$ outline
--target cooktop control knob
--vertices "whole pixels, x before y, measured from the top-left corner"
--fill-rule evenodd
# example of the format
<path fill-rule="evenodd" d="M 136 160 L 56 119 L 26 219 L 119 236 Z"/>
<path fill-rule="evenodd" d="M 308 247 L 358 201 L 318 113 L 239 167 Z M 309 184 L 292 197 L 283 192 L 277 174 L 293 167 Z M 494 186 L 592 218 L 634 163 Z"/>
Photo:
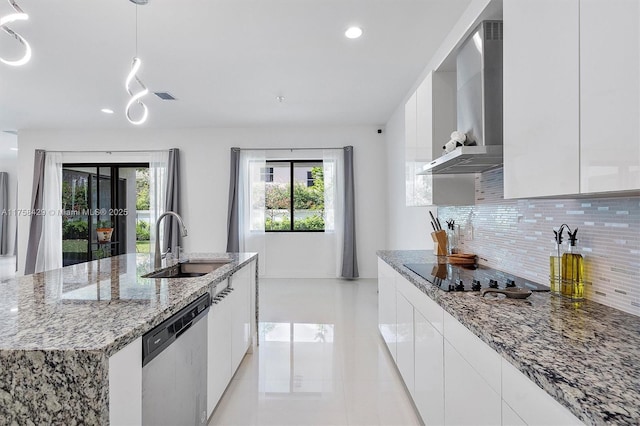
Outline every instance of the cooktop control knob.
<path fill-rule="evenodd" d="M 472 291 L 480 291 L 481 289 L 481 284 L 479 280 L 475 279 L 474 279 L 471 287 Z"/>
<path fill-rule="evenodd" d="M 506 284 L 506 288 L 516 287 L 515 281 L 512 279 L 507 279 Z"/>
<path fill-rule="evenodd" d="M 463 281 L 459 279 L 456 279 L 455 290 L 456 291 L 463 291 L 465 290 Z"/>
<path fill-rule="evenodd" d="M 489 282 L 489 287 L 492 288 L 498 288 L 498 284 L 496 280 L 492 279 L 490 279 Z"/>

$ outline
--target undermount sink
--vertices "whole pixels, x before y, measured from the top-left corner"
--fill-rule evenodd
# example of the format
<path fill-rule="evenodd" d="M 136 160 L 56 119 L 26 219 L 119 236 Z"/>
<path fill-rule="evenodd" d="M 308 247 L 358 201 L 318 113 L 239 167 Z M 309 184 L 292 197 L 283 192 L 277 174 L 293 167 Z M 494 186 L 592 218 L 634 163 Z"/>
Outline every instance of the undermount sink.
<path fill-rule="evenodd" d="M 206 260 L 192 260 L 185 262 L 179 263 L 167 269 L 152 272 L 142 276 L 144 278 L 187 278 L 203 276 L 229 263 L 231 261 L 226 259 Z"/>

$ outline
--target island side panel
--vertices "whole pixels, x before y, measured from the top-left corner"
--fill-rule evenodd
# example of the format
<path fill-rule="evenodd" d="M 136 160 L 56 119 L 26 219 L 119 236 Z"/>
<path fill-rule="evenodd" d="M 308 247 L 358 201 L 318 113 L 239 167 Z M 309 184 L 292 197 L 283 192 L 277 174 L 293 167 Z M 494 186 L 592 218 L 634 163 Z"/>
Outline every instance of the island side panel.
<path fill-rule="evenodd" d="M 2 350 L 0 354 L 0 419 L 9 424 L 63 424 L 68 425 L 85 424 L 90 425 L 109 424 L 108 405 L 108 361 L 104 353 L 99 351 L 44 351 L 40 350 L 28 351 Z"/>

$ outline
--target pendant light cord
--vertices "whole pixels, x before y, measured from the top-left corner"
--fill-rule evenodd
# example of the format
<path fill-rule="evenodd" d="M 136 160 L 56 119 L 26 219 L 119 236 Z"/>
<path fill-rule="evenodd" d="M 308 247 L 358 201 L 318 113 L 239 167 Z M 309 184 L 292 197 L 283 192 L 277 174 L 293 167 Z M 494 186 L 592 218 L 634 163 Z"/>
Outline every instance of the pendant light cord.
<path fill-rule="evenodd" d="M 135 14 L 135 57 L 138 57 L 138 7 L 139 7 L 136 3 L 135 9 L 136 13 Z"/>

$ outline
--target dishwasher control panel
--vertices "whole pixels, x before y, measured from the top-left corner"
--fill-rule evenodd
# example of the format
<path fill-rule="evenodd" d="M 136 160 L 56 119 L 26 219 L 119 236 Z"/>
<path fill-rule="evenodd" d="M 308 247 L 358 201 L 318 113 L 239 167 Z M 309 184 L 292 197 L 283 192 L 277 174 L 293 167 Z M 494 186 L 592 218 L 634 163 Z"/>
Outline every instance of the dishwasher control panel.
<path fill-rule="evenodd" d="M 143 335 L 142 342 L 142 363 L 143 367 L 153 359 L 168 346 L 179 337 L 197 321 L 205 315 L 211 304 L 210 293 L 206 293 L 160 324 L 150 331 Z"/>

